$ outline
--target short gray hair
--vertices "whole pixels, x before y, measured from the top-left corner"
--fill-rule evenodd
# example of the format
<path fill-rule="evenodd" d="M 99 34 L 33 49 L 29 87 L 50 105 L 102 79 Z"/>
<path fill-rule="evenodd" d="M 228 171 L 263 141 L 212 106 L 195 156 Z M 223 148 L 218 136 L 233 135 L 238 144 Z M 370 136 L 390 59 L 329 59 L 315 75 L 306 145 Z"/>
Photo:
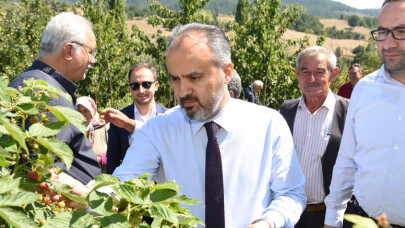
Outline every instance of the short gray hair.
<path fill-rule="evenodd" d="M 233 70 L 231 81 L 228 84 L 228 90 L 233 92 L 234 96 L 234 98 L 239 98 L 239 97 L 241 93 L 241 79 L 239 75 L 236 70 Z"/>
<path fill-rule="evenodd" d="M 334 55 L 333 51 L 327 48 L 319 46 L 313 46 L 304 50 L 299 53 L 296 62 L 296 69 L 300 70 L 300 62 L 302 58 L 309 56 L 313 57 L 318 55 L 319 54 L 326 54 L 328 57 L 328 68 L 329 72 L 332 72 L 336 67 L 336 63 L 337 59 L 335 53 Z"/>
<path fill-rule="evenodd" d="M 83 17 L 72 13 L 67 12 L 63 12 L 51 18 L 45 29 L 41 42 L 38 57 L 45 56 L 45 55 L 50 56 L 56 54 L 61 51 L 62 47 L 68 42 L 75 41 L 82 43 L 86 43 L 87 41 L 86 32 L 90 31 L 93 32 L 91 23 Z"/>
<path fill-rule="evenodd" d="M 228 40 L 223 31 L 218 27 L 213 25 L 209 25 L 198 23 L 191 23 L 184 25 L 179 25 L 174 28 L 171 34 L 169 42 L 167 47 L 166 54 L 168 54 L 170 50 L 178 45 L 182 42 L 184 38 L 189 37 L 198 37 L 206 39 L 200 39 L 208 46 L 212 52 L 214 62 L 215 62 L 218 67 L 222 67 L 227 64 L 232 62 L 231 59 L 231 48 Z M 199 33 L 196 36 L 195 33 Z"/>

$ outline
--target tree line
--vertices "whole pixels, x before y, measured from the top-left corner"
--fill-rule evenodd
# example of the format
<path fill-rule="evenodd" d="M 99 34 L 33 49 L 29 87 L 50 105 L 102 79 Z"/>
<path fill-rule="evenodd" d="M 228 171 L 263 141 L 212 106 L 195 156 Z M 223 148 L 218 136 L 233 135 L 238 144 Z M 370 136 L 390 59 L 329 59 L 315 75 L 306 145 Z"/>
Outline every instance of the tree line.
<path fill-rule="evenodd" d="M 1 20 L 0 29 L 0 75 L 5 75 L 11 80 L 28 67 L 36 59 L 42 34 L 47 23 L 52 16 L 62 11 L 71 11 L 81 14 L 93 23 L 97 41 L 97 63 L 90 68 L 84 81 L 78 82 L 78 94 L 90 96 L 94 98 L 100 110 L 106 107 L 122 108 L 132 102 L 128 86 L 127 73 L 131 65 L 138 62 L 150 62 L 157 68 L 160 87 L 156 94 L 156 101 L 168 107 L 172 107 L 177 104 L 167 74 L 165 63 L 165 54 L 168 38 L 157 32 L 153 40 L 136 26 L 128 29 L 126 24 L 127 16 L 125 4 L 125 0 L 85 0 L 74 5 L 63 5 L 53 0 L 22 0 L 18 2 L 13 2 L 6 0 L 0 0 L 0 16 Z M 232 47 L 232 60 L 242 79 L 242 86 L 247 87 L 256 79 L 264 81 L 265 86 L 259 96 L 261 103 L 277 109 L 285 99 L 297 98 L 301 95 L 294 72 L 295 62 L 298 52 L 309 46 L 309 38 L 295 39 L 284 39 L 283 34 L 300 16 L 301 7 L 297 5 L 282 5 L 280 0 L 256 0 L 244 10 L 248 17 L 243 23 L 236 22 L 221 23 L 208 11 L 201 11 L 209 2 L 209 0 L 179 0 L 179 10 L 172 10 L 153 0 L 149 0 L 151 13 L 148 17 L 148 23 L 154 26 L 161 25 L 170 30 L 177 25 L 193 22 L 199 22 L 219 25 L 226 31 Z M 325 36 L 319 36 L 317 44 L 322 45 L 325 40 Z"/>

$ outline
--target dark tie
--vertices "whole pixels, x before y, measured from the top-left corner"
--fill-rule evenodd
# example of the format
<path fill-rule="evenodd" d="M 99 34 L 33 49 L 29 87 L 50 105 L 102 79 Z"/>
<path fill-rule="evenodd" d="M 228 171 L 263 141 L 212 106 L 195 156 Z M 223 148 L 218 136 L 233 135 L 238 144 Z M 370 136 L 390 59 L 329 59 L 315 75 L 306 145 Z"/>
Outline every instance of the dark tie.
<path fill-rule="evenodd" d="M 222 171 L 222 167 L 221 156 L 219 146 L 216 135 L 220 128 L 216 123 L 212 122 L 204 123 L 204 126 L 206 129 L 208 140 L 206 151 L 206 159 L 205 182 L 205 196 L 206 206 L 205 210 L 206 214 L 205 222 L 207 228 L 225 228 L 224 197 L 223 178 Z"/>

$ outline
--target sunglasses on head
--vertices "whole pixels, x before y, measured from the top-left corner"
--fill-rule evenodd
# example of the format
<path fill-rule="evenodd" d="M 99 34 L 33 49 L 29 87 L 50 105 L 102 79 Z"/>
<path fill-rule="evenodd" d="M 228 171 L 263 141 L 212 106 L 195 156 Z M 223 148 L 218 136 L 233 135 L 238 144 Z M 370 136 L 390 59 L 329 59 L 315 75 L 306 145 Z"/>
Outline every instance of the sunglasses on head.
<path fill-rule="evenodd" d="M 136 82 L 130 83 L 131 90 L 135 91 L 139 89 L 142 84 L 142 87 L 145 89 L 150 89 L 150 88 L 155 81 L 151 82 L 146 81 L 139 83 L 140 82 Z"/>

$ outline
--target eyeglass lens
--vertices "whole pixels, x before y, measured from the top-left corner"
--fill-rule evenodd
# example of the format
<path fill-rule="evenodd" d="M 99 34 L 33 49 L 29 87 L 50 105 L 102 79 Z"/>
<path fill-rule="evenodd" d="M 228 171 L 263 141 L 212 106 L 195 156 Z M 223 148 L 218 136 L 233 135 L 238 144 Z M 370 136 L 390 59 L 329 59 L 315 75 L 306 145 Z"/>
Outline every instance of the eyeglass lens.
<path fill-rule="evenodd" d="M 385 40 L 388 36 L 390 32 L 394 39 L 401 40 L 405 39 L 405 28 L 395 28 L 393 29 L 382 29 L 374 30 L 371 32 L 374 39 L 374 40 L 381 41 Z"/>
<path fill-rule="evenodd" d="M 146 89 L 150 89 L 152 85 L 153 82 L 149 82 L 145 81 L 146 82 L 140 82 L 142 83 L 136 82 L 134 82 L 130 84 L 131 89 L 134 91 L 138 90 L 140 87 L 141 84 L 143 88 Z"/>

